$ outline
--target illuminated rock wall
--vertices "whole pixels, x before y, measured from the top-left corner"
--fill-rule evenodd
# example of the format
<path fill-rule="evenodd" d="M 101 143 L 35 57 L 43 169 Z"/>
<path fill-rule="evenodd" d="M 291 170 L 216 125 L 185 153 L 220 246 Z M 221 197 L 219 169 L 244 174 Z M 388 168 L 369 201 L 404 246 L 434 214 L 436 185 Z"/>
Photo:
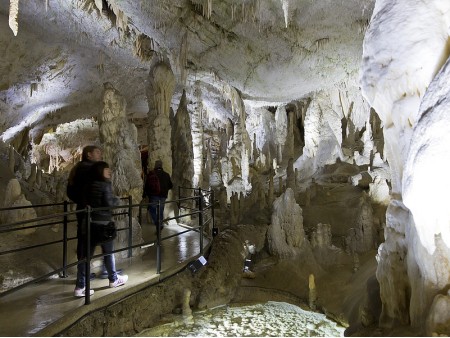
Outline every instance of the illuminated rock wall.
<path fill-rule="evenodd" d="M 379 324 L 391 327 L 395 322 L 410 323 L 414 327 L 424 328 L 427 315 L 434 297 L 443 291 L 450 281 L 448 262 L 450 257 L 449 224 L 450 216 L 446 198 L 438 191 L 448 191 L 447 183 L 440 178 L 447 176 L 448 158 L 441 153 L 449 147 L 447 116 L 442 111 L 447 111 L 448 77 L 446 68 L 433 80 L 448 56 L 448 28 L 450 3 L 441 1 L 396 1 L 378 0 L 365 38 L 362 73 L 362 88 L 365 96 L 379 115 L 384 125 L 385 148 L 392 175 L 392 197 L 386 217 L 385 242 L 379 247 L 377 277 L 379 281 L 383 307 Z"/>

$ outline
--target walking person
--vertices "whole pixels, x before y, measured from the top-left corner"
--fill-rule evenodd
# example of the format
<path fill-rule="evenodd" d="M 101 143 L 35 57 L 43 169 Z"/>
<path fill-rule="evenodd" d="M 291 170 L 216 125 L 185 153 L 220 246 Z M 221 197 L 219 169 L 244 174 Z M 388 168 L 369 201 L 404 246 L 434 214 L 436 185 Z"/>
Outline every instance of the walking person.
<path fill-rule="evenodd" d="M 93 253 L 97 245 L 101 246 L 104 257 L 104 265 L 108 273 L 109 287 L 114 288 L 125 284 L 128 279 L 128 275 L 118 275 L 115 266 L 115 258 L 113 253 L 114 249 L 114 241 L 115 235 L 106 241 L 103 237 L 103 229 L 112 222 L 112 209 L 95 210 L 95 208 L 102 208 L 116 206 L 119 204 L 119 198 L 112 193 L 111 176 L 111 171 L 107 162 L 99 161 L 92 165 L 89 174 L 92 180 L 87 191 L 87 204 L 94 209 L 90 214 L 91 218 L 91 230 L 92 238 L 90 244 L 90 252 Z M 80 290 L 84 289 L 86 276 L 84 267 L 78 270 L 75 292 L 75 296 L 84 296 Z"/>
<path fill-rule="evenodd" d="M 152 219 L 154 225 L 161 230 L 165 227 L 160 223 L 164 216 L 164 212 L 165 202 L 167 198 L 169 190 L 173 188 L 173 184 L 171 178 L 169 174 L 163 170 L 162 161 L 157 159 L 155 162 L 154 169 L 148 173 L 144 190 L 149 199 L 149 205 L 148 209 Z M 159 203 L 159 213 L 158 210 L 158 201 Z"/>
<path fill-rule="evenodd" d="M 102 154 L 100 148 L 94 145 L 89 145 L 83 148 L 81 161 L 76 164 L 69 174 L 67 189 L 67 195 L 76 205 L 76 210 L 78 211 L 86 208 L 86 199 L 88 186 L 90 182 L 90 177 L 89 177 L 91 166 L 96 162 L 102 160 Z M 86 238 L 86 212 L 77 212 L 77 259 L 80 260 L 84 258 L 86 250 L 85 246 Z M 75 289 L 75 296 L 82 297 L 85 295 L 85 286 L 84 281 L 78 285 L 79 287 Z M 78 264 L 78 270 L 83 269 L 84 271 L 84 264 Z M 95 292 L 91 289 L 90 293 L 91 295 Z"/>

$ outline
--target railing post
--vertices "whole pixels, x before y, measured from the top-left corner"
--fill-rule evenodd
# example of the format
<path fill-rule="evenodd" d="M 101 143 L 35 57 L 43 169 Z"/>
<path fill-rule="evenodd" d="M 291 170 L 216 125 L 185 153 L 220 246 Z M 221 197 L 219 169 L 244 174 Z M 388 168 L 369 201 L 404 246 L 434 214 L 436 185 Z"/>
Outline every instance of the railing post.
<path fill-rule="evenodd" d="M 85 305 L 91 304 L 90 303 L 90 266 L 91 254 L 90 250 L 91 244 L 90 246 L 91 238 L 91 230 L 90 232 L 91 225 L 90 221 L 91 217 L 91 207 L 87 205 L 86 220 L 86 228 L 85 245 L 86 255 L 85 260 L 86 258 L 85 267 Z"/>
<path fill-rule="evenodd" d="M 129 246 L 128 253 L 128 258 L 131 258 L 132 256 L 132 247 L 131 249 L 132 243 L 132 236 L 133 232 L 132 225 L 132 197 L 133 196 L 129 195 L 128 200 L 129 204 L 128 211 L 128 248 Z"/>
<path fill-rule="evenodd" d="M 211 198 L 210 204 L 211 206 L 212 227 L 212 236 L 214 237 L 218 234 L 218 230 L 215 226 L 215 197 L 214 190 L 211 190 L 210 198 Z"/>
<path fill-rule="evenodd" d="M 156 208 L 157 224 L 158 222 L 157 231 L 157 237 L 156 256 L 156 262 L 157 264 L 156 273 L 159 274 L 161 273 L 161 219 L 160 210 L 161 202 L 158 198 L 158 202 Z"/>
<path fill-rule="evenodd" d="M 63 210 L 64 214 L 63 221 L 63 269 L 61 277 L 64 278 L 68 277 L 66 268 L 67 264 L 67 252 L 68 222 L 68 218 L 67 214 L 68 210 L 68 202 L 64 200 L 63 205 Z"/>
<path fill-rule="evenodd" d="M 200 253 L 203 254 L 203 202 L 201 188 L 199 188 L 198 191 L 198 198 L 199 214 L 198 223 L 200 231 Z"/>

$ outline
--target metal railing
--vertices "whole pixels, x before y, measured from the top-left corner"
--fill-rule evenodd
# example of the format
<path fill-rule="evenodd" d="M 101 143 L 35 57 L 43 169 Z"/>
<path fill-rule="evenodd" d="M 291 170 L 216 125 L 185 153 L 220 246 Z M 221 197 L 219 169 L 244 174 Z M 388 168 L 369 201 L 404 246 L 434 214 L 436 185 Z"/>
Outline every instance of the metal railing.
<path fill-rule="evenodd" d="M 165 201 L 164 204 L 175 203 L 178 209 L 175 216 L 164 218 L 159 212 L 161 202 L 133 204 L 131 195 L 120 200 L 127 200 L 127 204 L 111 207 L 95 208 L 87 207 L 81 210 L 69 211 L 69 206 L 74 204 L 66 201 L 60 203 L 0 208 L 0 213 L 16 210 L 33 208 L 34 210 L 47 207 L 62 207 L 63 212 L 38 217 L 31 219 L 0 225 L 0 234 L 23 231 L 29 229 L 58 225 L 63 227 L 62 238 L 57 240 L 0 251 L 0 256 L 57 244 L 62 244 L 62 266 L 52 271 L 0 293 L 1 297 L 48 278 L 56 274 L 63 278 L 68 277 L 67 269 L 85 263 L 86 288 L 85 295 L 85 304 L 90 304 L 90 260 L 123 251 L 128 251 L 128 257 L 132 258 L 134 248 L 144 248 L 156 245 L 156 273 L 161 274 L 162 249 L 162 242 L 176 236 L 180 236 L 188 232 L 194 231 L 199 234 L 200 250 L 199 254 L 204 254 L 204 245 L 205 227 L 210 224 L 211 229 L 215 229 L 214 218 L 214 192 L 200 189 L 179 187 L 179 193 L 180 199 Z M 125 215 L 129 218 L 127 227 L 117 229 L 117 231 L 128 231 L 128 242 L 126 246 L 106 254 L 92 255 L 90 248 L 91 213 L 103 210 L 113 210 L 113 217 Z M 142 242 L 137 244 L 133 244 L 132 235 L 133 210 L 138 207 L 138 220 L 142 225 L 142 209 L 146 210 L 151 206 L 156 206 L 159 224 L 174 220 L 186 230 L 163 237 L 161 235 L 161 229 L 157 226 L 157 237 L 155 241 Z M 69 242 L 79 237 L 69 237 L 69 224 L 77 223 L 77 219 L 72 216 L 80 213 L 86 213 L 87 227 L 84 246 L 86 250 L 86 258 L 67 264 L 67 250 Z M 190 226 L 177 222 L 184 218 L 191 218 L 192 216 L 197 217 L 197 224 Z M 182 191 L 191 191 L 190 196 L 184 197 Z M 209 216 L 205 221 L 205 215 Z M 184 210 L 189 211 L 184 214 Z"/>

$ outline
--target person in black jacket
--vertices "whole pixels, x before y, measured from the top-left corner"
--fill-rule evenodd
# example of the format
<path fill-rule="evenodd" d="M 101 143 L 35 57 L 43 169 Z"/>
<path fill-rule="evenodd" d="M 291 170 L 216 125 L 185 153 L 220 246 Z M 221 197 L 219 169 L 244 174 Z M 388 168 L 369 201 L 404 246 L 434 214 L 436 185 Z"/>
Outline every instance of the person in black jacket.
<path fill-rule="evenodd" d="M 145 192 L 149 199 L 149 205 L 148 209 L 151 216 L 154 225 L 161 230 L 165 227 L 159 222 L 164 218 L 164 212 L 165 202 L 168 196 L 169 190 L 173 188 L 173 184 L 171 178 L 169 174 L 162 169 L 162 160 L 155 160 L 154 170 L 149 173 L 147 177 Z M 158 179 L 158 187 L 156 190 L 152 188 L 151 180 L 153 175 L 156 175 Z M 158 213 L 158 201 L 160 206 Z"/>
<path fill-rule="evenodd" d="M 90 178 L 89 175 L 91 167 L 94 163 L 102 159 L 102 154 L 100 148 L 94 145 L 88 145 L 82 149 L 82 159 L 72 169 L 69 175 L 67 189 L 67 196 L 76 204 L 77 216 L 77 259 L 80 260 L 84 258 L 86 250 L 85 246 L 86 238 L 86 213 L 83 211 L 86 207 L 86 199 L 88 186 L 90 182 Z M 75 291 L 75 296 L 83 298 L 85 289 L 83 281 Z M 90 293 L 91 295 L 94 293 L 92 289 Z M 81 266 L 84 270 L 84 265 Z"/>
<path fill-rule="evenodd" d="M 89 174 L 91 181 L 87 190 L 86 204 L 95 209 L 91 212 L 91 230 L 97 225 L 106 225 L 112 221 L 112 209 L 100 210 L 95 210 L 97 208 L 111 207 L 119 204 L 119 199 L 112 194 L 111 177 L 111 171 L 108 164 L 102 161 L 98 161 L 91 166 Z M 115 261 L 114 254 L 104 255 L 104 264 L 108 273 L 109 285 L 112 288 L 125 284 L 128 279 L 128 275 L 118 275 L 115 268 Z M 75 296 L 80 297 L 84 296 L 84 292 L 79 291 L 84 290 L 85 278 L 85 273 L 84 264 L 79 264 L 78 268 L 75 292 Z M 114 249 L 114 242 L 111 240 L 107 242 L 100 243 L 103 254 L 113 253 Z M 97 244 L 94 235 L 90 244 L 90 252 L 93 253 Z"/>

